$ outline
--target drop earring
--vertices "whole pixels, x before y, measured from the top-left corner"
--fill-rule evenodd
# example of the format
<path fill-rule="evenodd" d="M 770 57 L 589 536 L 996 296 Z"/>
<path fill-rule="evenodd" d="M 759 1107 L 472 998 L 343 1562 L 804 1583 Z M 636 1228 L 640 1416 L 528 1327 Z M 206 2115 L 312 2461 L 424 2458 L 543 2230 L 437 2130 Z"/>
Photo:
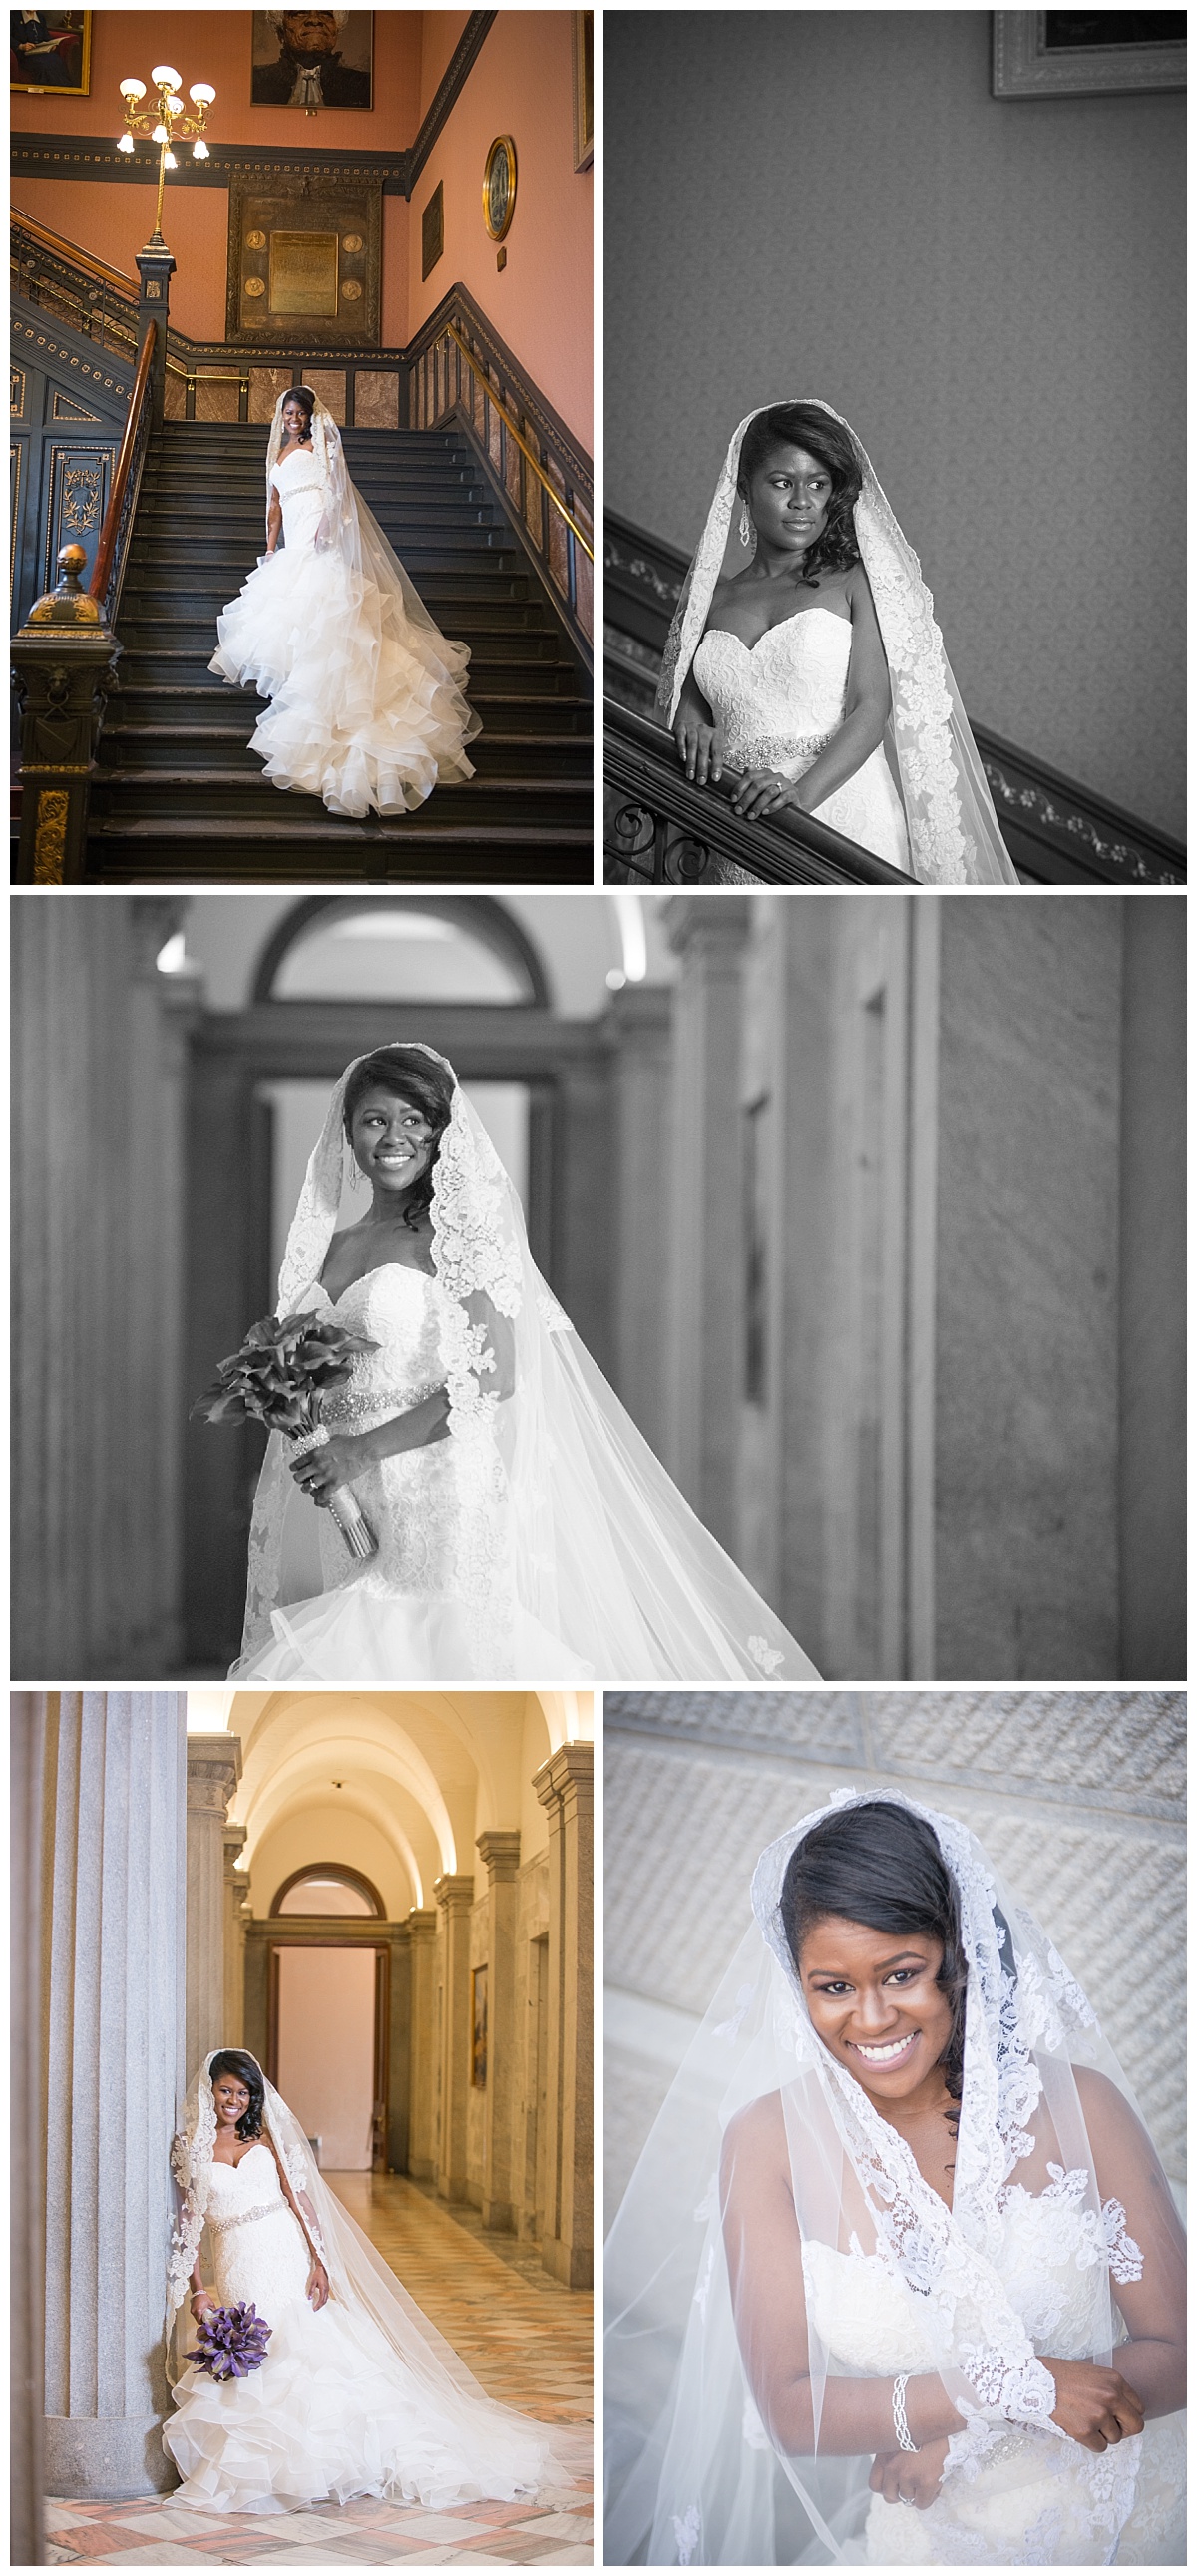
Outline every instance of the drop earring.
<path fill-rule="evenodd" d="M 746 503 L 742 503 L 739 525 L 739 540 L 742 547 L 748 548 L 752 541 L 752 525 Z"/>
<path fill-rule="evenodd" d="M 349 1173 L 348 1177 L 350 1189 L 356 1192 L 360 1186 L 361 1180 L 360 1168 L 356 1162 L 356 1158 L 351 1156 Z"/>

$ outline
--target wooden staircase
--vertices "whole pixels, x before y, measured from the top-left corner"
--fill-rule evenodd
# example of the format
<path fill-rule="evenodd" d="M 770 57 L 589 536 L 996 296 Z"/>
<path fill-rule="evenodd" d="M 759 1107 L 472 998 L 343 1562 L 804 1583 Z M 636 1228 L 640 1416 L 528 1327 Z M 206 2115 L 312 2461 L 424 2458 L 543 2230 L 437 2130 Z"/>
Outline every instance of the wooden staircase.
<path fill-rule="evenodd" d="M 124 653 L 101 738 L 88 833 L 88 879 L 112 882 L 322 881 L 592 883 L 593 724 L 589 673 L 464 438 L 447 431 L 345 431 L 349 471 L 444 633 L 471 646 L 469 696 L 484 729 L 469 751 L 477 774 L 468 784 L 439 787 L 415 815 L 357 821 L 334 816 L 315 798 L 274 788 L 247 746 L 262 704 L 252 690 L 231 688 L 208 670 L 219 612 L 234 596 L 264 549 L 266 427 L 178 421 L 155 433 L 148 453 L 117 626 Z"/>

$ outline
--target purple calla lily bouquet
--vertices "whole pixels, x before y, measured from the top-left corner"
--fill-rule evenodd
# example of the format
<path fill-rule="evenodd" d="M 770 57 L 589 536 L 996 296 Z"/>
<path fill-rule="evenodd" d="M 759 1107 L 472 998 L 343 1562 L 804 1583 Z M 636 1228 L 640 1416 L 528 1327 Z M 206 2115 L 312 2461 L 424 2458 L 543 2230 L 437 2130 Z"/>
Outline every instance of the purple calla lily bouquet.
<path fill-rule="evenodd" d="M 215 2307 L 206 2311 L 198 2327 L 199 2341 L 197 2348 L 185 2355 L 187 2361 L 195 2363 L 219 2383 L 246 2377 L 250 2371 L 260 2367 L 266 2358 L 266 2344 L 273 2330 L 257 2313 L 253 2303 L 239 2303 L 230 2309 Z"/>
<path fill-rule="evenodd" d="M 220 1362 L 216 1378 L 190 1410 L 213 1423 L 256 1419 L 294 1440 L 297 1456 L 327 1443 L 329 1436 L 319 1417 L 324 1393 L 348 1378 L 355 1357 L 379 1345 L 315 1310 L 282 1318 L 272 1315 L 252 1325 L 239 1350 Z M 350 1487 L 339 1484 L 330 1496 L 330 1506 L 353 1557 L 361 1562 L 377 1553 L 377 1543 Z"/>

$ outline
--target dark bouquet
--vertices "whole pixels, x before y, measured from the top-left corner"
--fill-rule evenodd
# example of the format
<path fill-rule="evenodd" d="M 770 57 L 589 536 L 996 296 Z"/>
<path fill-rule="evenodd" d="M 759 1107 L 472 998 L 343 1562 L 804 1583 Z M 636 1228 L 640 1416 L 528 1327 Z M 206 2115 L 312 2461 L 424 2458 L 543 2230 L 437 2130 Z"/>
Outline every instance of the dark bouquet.
<path fill-rule="evenodd" d="M 254 2304 L 239 2303 L 230 2309 L 215 2307 L 206 2310 L 198 2326 L 199 2340 L 197 2348 L 185 2355 L 186 2360 L 195 2363 L 221 2384 L 233 2378 L 243 2378 L 263 2363 L 266 2357 L 266 2343 L 274 2330 L 257 2313 Z"/>
<path fill-rule="evenodd" d="M 329 1435 L 319 1419 L 323 1394 L 348 1378 L 355 1357 L 379 1345 L 317 1311 L 284 1317 L 270 1316 L 252 1325 L 239 1351 L 220 1362 L 215 1382 L 193 1404 L 192 1413 L 213 1422 L 257 1419 L 295 1441 L 297 1456 L 326 1443 Z M 362 1561 L 377 1553 L 377 1543 L 349 1486 L 336 1486 L 329 1503 L 353 1556 Z"/>

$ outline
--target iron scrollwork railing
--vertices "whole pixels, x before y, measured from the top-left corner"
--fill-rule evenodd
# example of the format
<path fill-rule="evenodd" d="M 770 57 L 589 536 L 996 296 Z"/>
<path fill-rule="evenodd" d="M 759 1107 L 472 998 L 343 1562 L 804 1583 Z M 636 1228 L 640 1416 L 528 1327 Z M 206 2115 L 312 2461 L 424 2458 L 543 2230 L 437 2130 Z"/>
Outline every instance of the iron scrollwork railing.
<path fill-rule="evenodd" d="M 604 752 L 604 849 L 606 882 L 696 885 L 720 881 L 728 862 L 762 885 L 866 883 L 908 888 L 912 880 L 811 816 L 789 811 L 770 822 L 744 820 L 733 813 L 729 800 L 739 780 L 727 771 L 719 788 L 695 786 L 681 774 L 671 737 L 659 726 L 608 700 Z"/>
<path fill-rule="evenodd" d="M 138 284 L 31 219 L 14 211 L 10 222 L 10 275 L 13 294 L 92 341 L 99 349 L 130 359 L 137 347 Z"/>

